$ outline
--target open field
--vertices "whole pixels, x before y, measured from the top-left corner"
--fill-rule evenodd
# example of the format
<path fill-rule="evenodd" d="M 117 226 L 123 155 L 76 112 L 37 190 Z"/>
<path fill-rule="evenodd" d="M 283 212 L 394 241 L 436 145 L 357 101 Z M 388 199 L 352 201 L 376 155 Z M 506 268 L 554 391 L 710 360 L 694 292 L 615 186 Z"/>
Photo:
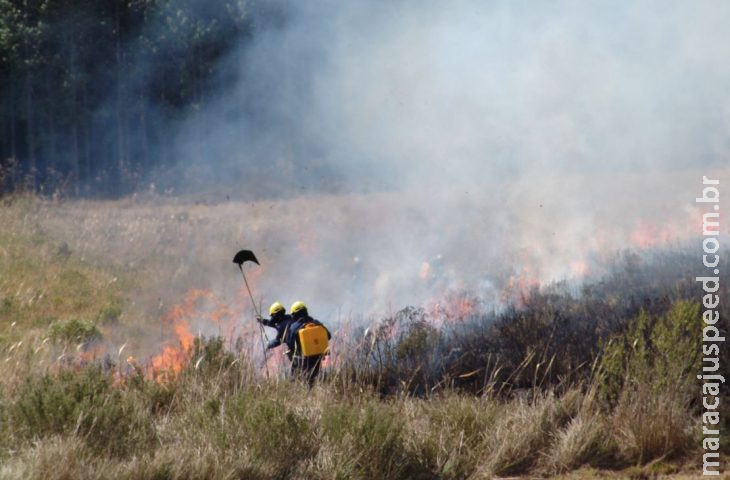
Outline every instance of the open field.
<path fill-rule="evenodd" d="M 415 479 L 691 479 L 710 473 L 729 480 L 730 434 L 730 223 L 726 220 L 730 162 L 730 2 L 634 1 L 491 1 L 103 0 L 0 0 L 0 480 Z M 322 372 L 304 383 L 296 369 Z"/>
<path fill-rule="evenodd" d="M 334 310 L 325 306 L 321 318 L 334 329 L 333 354 L 324 379 L 312 389 L 284 378 L 281 356 L 261 362 L 258 332 L 251 326 L 251 308 L 230 258 L 239 246 L 258 245 L 264 269 L 249 272 L 255 290 L 267 305 L 278 281 L 287 278 L 278 294 L 305 282 L 295 295 L 318 300 L 338 295 L 337 283 L 352 289 L 352 299 L 361 295 L 346 281 L 354 272 L 337 264 L 351 261 L 352 253 L 335 246 L 363 232 L 342 222 L 352 217 L 376 226 L 379 197 L 362 197 L 339 205 L 334 197 L 210 205 L 165 199 L 54 203 L 27 197 L 5 198 L 0 214 L 0 478 L 480 478 L 534 476 L 569 478 L 696 478 L 701 454 L 697 390 L 699 311 L 697 286 L 691 279 L 697 260 L 677 249 L 616 253 L 598 282 L 587 278 L 584 285 L 515 283 L 508 270 L 494 276 L 494 291 L 517 293 L 518 305 L 488 305 L 435 281 L 421 293 L 445 292 L 439 307 L 399 304 L 377 318 L 329 317 Z M 337 219 L 339 228 L 325 232 L 281 230 L 306 210 L 311 225 Z M 309 266 L 324 258 L 324 251 L 332 256 L 315 271 L 286 272 L 297 259 Z M 722 316 L 727 323 L 730 298 L 725 271 L 721 294 Z M 329 271 L 333 277 L 312 287 L 310 280 Z M 378 226 L 378 233 L 403 219 Z M 727 394 L 722 418 L 728 421 Z"/>

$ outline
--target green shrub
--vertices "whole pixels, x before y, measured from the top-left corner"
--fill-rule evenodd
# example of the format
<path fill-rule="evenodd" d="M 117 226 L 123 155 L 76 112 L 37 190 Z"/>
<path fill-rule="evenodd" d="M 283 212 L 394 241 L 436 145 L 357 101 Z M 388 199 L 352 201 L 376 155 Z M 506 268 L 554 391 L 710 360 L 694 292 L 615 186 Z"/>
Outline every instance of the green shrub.
<path fill-rule="evenodd" d="M 125 455 L 134 450 L 148 448 L 153 445 L 154 431 L 150 418 L 131 393 L 112 386 L 112 379 L 96 364 L 79 371 L 63 370 L 56 375 L 47 374 L 41 377 L 27 379 L 21 388 L 17 400 L 11 407 L 11 420 L 17 433 L 24 438 L 31 439 L 59 434 L 72 434 L 81 436 L 94 451 L 115 455 Z"/>
<path fill-rule="evenodd" d="M 73 318 L 66 321 L 62 321 L 54 322 L 49 328 L 48 334 L 50 338 L 57 341 L 73 343 L 87 343 L 101 339 L 101 333 L 93 323 L 86 321 Z"/>
<path fill-rule="evenodd" d="M 207 338 L 195 337 L 191 354 L 192 361 L 189 365 L 203 377 L 208 377 L 212 374 L 216 374 L 230 367 L 234 364 L 236 357 L 230 352 L 225 350 L 224 339 L 220 337 Z"/>
<path fill-rule="evenodd" d="M 667 313 L 658 317 L 650 317 L 644 310 L 630 323 L 626 332 L 613 338 L 603 346 L 598 376 L 600 396 L 612 405 L 617 403 L 621 394 L 627 389 L 641 389 L 648 388 L 655 393 L 664 392 L 674 392 L 679 395 L 685 395 L 695 389 L 694 375 L 701 370 L 701 337 L 702 323 L 699 304 L 687 301 L 677 301 Z"/>
<path fill-rule="evenodd" d="M 116 302 L 109 304 L 102 308 L 99 313 L 97 319 L 98 322 L 104 325 L 109 324 L 116 324 L 119 320 L 121 316 L 123 311 L 121 305 Z"/>

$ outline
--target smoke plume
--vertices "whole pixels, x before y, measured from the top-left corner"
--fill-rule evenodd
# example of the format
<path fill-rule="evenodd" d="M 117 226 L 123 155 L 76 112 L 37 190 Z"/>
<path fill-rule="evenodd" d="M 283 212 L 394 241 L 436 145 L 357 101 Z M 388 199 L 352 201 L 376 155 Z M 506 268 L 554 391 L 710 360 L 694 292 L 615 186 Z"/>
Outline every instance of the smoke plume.
<path fill-rule="evenodd" d="M 310 196 L 274 210 L 264 234 L 255 232 L 255 221 L 241 211 L 237 219 L 247 240 L 274 265 L 260 279 L 267 298 L 307 299 L 332 316 L 336 309 L 366 313 L 427 301 L 450 289 L 470 290 L 497 303 L 509 282 L 530 284 L 590 275 L 604 257 L 624 247 L 649 248 L 685 242 L 699 230 L 693 200 L 704 173 L 728 180 L 729 67 L 730 35 L 725 27 L 730 7 L 722 2 L 550 2 L 325 2 L 253 4 L 254 38 L 229 58 L 226 70 L 238 72 L 235 87 L 220 92 L 219 100 L 181 129 L 178 146 L 185 186 L 219 184 L 219 193 L 275 199 Z"/>

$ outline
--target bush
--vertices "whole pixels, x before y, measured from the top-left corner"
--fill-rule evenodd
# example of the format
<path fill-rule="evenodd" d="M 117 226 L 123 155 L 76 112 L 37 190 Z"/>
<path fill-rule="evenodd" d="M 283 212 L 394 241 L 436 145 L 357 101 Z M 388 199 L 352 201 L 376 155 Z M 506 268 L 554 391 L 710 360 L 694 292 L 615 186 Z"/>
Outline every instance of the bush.
<path fill-rule="evenodd" d="M 122 308 L 120 304 L 116 302 L 109 304 L 102 308 L 99 313 L 97 319 L 98 322 L 104 325 L 109 324 L 116 324 L 119 320 L 122 314 Z"/>
<path fill-rule="evenodd" d="M 32 439 L 59 434 L 69 434 L 81 436 L 94 451 L 122 456 L 138 448 L 148 448 L 154 445 L 154 430 L 149 416 L 131 393 L 112 386 L 112 380 L 98 365 L 92 365 L 80 371 L 62 370 L 56 375 L 47 374 L 41 377 L 28 379 L 21 388 L 18 398 L 11 408 L 11 420 L 17 433 L 23 438 Z"/>
<path fill-rule="evenodd" d="M 76 319 L 71 319 L 66 321 L 54 322 L 49 328 L 48 334 L 51 339 L 58 341 L 70 343 L 89 343 L 93 341 L 100 340 L 102 336 L 97 327 L 92 323 L 87 321 Z"/>
<path fill-rule="evenodd" d="M 353 371 L 357 380 L 373 386 L 382 394 L 391 394 L 404 391 L 421 397 L 442 380 L 443 359 L 440 354 L 441 333 L 432 325 L 424 310 L 411 307 L 406 307 L 392 316 L 385 318 L 378 327 L 367 333 L 366 341 L 354 348 L 347 367 Z"/>
<path fill-rule="evenodd" d="M 189 365 L 204 378 L 214 377 L 221 372 L 230 368 L 237 359 L 231 352 L 225 350 L 224 339 L 220 337 L 213 337 L 208 339 L 200 337 L 196 337 L 193 344 L 192 351 L 190 356 L 192 360 Z"/>
<path fill-rule="evenodd" d="M 663 392 L 673 392 L 680 397 L 688 395 L 696 390 L 694 375 L 701 370 L 701 339 L 702 323 L 699 304 L 687 301 L 677 301 L 668 312 L 658 317 L 651 317 L 643 310 L 633 322 L 628 325 L 626 332 L 613 338 L 603 346 L 598 377 L 600 396 L 611 405 L 616 405 L 620 396 L 627 390 L 648 389 L 656 394 Z"/>

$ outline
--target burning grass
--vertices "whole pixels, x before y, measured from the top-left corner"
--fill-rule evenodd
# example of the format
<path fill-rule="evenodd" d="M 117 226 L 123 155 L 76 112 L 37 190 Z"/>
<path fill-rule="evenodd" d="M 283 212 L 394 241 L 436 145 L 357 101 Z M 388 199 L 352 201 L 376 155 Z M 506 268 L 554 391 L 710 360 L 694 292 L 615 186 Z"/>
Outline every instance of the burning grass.
<path fill-rule="evenodd" d="M 694 472 L 699 430 L 697 393 L 692 380 L 698 351 L 693 333 L 697 319 L 697 287 L 691 280 L 696 258 L 677 252 L 640 255 L 628 251 L 617 254 L 606 277 L 578 287 L 563 282 L 537 288 L 532 273 L 524 270 L 503 292 L 516 303 L 498 308 L 468 293 L 449 292 L 420 308 L 403 308 L 373 323 L 333 322 L 333 354 L 327 360 L 324 378 L 313 388 L 283 379 L 286 361 L 276 353 L 263 363 L 258 329 L 236 316 L 252 308 L 241 291 L 228 292 L 197 283 L 196 260 L 180 260 L 198 223 L 212 222 L 191 205 L 183 217 L 178 206 L 155 218 L 146 206 L 133 207 L 135 215 L 109 207 L 110 221 L 95 211 L 97 225 L 81 227 L 82 236 L 62 230 L 60 220 L 80 214 L 76 208 L 39 206 L 36 201 L 23 199 L 3 212 L 0 299 L 0 478 L 492 478 L 496 476 L 549 475 L 599 476 L 608 469 L 619 471 L 610 475 L 644 477 L 681 470 Z M 721 318 L 730 319 L 728 281 L 723 279 Z M 125 247 L 151 241 L 156 234 L 160 238 L 148 247 L 160 256 Z M 221 235 L 233 244 L 239 243 L 230 230 Z M 104 255 L 102 242 L 115 254 Z M 118 231 L 106 237 L 96 231 Z M 250 281 L 262 281 L 260 271 Z"/>

